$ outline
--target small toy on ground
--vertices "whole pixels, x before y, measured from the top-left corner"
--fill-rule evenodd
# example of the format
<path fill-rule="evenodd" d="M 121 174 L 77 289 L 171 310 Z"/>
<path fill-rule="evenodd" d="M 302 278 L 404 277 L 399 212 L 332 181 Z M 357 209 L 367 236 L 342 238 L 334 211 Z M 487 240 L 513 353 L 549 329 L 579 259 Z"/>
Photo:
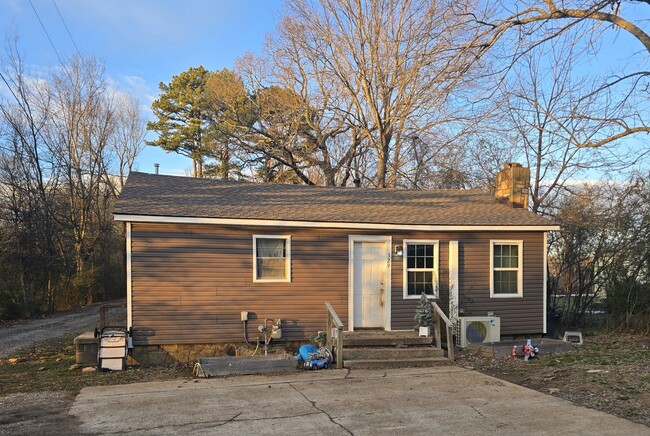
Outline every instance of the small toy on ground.
<path fill-rule="evenodd" d="M 310 344 L 300 346 L 299 354 L 295 356 L 299 368 L 308 369 L 327 369 L 332 362 L 333 358 L 331 351 L 325 347 L 317 347 Z"/>
<path fill-rule="evenodd" d="M 524 356 L 524 360 L 527 361 L 532 358 L 535 358 L 539 353 L 539 348 L 532 345 L 532 340 L 528 339 L 526 344 L 523 348 Z M 513 351 L 514 353 L 514 348 Z"/>

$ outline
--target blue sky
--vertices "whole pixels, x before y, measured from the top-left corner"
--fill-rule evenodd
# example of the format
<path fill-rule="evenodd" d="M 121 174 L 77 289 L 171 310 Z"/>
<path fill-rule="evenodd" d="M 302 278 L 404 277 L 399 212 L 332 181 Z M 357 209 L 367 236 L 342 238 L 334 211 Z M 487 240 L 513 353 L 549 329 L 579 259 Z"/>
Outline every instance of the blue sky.
<path fill-rule="evenodd" d="M 210 70 L 231 68 L 236 58 L 247 52 L 259 52 L 267 34 L 272 33 L 281 11 L 281 0 L 185 0 L 179 1 L 163 0 L 31 0 L 60 55 L 66 57 L 74 54 L 75 48 L 57 11 L 57 7 L 77 46 L 83 55 L 93 55 L 105 63 L 107 77 L 118 89 L 137 95 L 150 117 L 149 107 L 158 94 L 158 82 L 170 82 L 172 76 L 200 64 Z M 19 46 L 29 63 L 38 66 L 57 66 L 58 58 L 28 0 L 0 0 L 0 25 L 3 40 L 8 33 L 16 33 L 19 38 Z M 153 172 L 153 162 L 161 163 L 161 174 L 184 174 L 191 166 L 190 160 L 175 154 L 169 154 L 156 147 L 146 147 L 136 163 L 140 171 Z"/>
<path fill-rule="evenodd" d="M 236 58 L 248 52 L 259 52 L 263 46 L 266 35 L 272 33 L 281 14 L 281 0 L 30 0 L 0 0 L 0 27 L 4 36 L 11 33 L 19 35 L 19 44 L 27 62 L 37 67 L 48 67 L 58 65 L 59 61 L 36 15 L 38 13 L 59 54 L 64 57 L 74 54 L 75 48 L 57 11 L 57 7 L 82 55 L 94 56 L 105 63 L 107 79 L 120 90 L 131 93 L 140 98 L 146 117 L 151 117 L 150 104 L 158 96 L 158 82 L 169 82 L 173 76 L 192 67 L 202 65 L 210 70 L 231 68 Z M 594 49 L 596 53 L 588 56 L 582 68 L 586 75 L 591 70 L 600 70 L 615 74 L 647 68 L 647 56 L 639 42 L 625 32 L 615 31 L 610 27 Z M 147 147 L 137 160 L 137 170 L 152 172 L 154 162 L 161 163 L 161 172 L 167 174 L 184 174 L 189 172 L 191 161 L 176 154 L 168 154 L 157 147 Z M 648 18 L 648 7 L 627 3 L 625 7 L 625 16 L 637 18 Z M 625 145 L 636 150 L 646 148 L 645 137 L 626 141 Z"/>

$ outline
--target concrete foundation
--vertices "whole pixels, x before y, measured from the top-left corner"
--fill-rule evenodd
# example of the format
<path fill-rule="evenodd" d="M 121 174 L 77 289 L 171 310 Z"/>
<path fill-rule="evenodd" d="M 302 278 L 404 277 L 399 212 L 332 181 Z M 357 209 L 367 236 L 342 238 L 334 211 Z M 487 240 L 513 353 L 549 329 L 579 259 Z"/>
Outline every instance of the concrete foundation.
<path fill-rule="evenodd" d="M 245 356 L 250 356 L 256 348 L 250 348 L 246 344 L 236 343 L 220 343 L 218 344 L 179 344 L 157 345 L 135 345 L 131 351 L 131 357 L 138 363 L 142 365 L 152 365 L 189 364 L 196 362 L 200 357 Z M 301 343 L 287 343 L 277 344 L 273 344 L 269 354 L 294 354 Z M 258 355 L 264 354 L 263 345 L 256 351 Z"/>
<path fill-rule="evenodd" d="M 472 344 L 468 345 L 468 351 L 488 357 L 505 357 L 511 355 L 513 346 L 517 346 L 516 352 L 518 356 L 523 356 L 523 347 L 526 343 L 526 340 L 510 340 L 496 343 Z M 564 353 L 574 351 L 573 343 L 559 340 L 543 338 L 537 339 L 532 338 L 532 344 L 539 348 L 541 355 L 552 353 Z"/>
<path fill-rule="evenodd" d="M 81 365 L 97 365 L 98 361 L 98 357 L 99 339 L 94 337 L 94 332 L 88 331 L 76 337 L 73 342 L 76 348 L 76 364 Z"/>

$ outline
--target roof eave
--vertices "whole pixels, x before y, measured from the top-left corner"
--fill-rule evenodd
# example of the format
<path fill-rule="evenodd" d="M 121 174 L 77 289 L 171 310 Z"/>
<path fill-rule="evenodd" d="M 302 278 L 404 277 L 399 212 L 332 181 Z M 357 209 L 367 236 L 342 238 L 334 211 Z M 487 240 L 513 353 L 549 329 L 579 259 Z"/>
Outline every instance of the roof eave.
<path fill-rule="evenodd" d="M 113 218 L 117 221 L 139 223 L 184 224 L 238 225 L 243 226 L 315 228 L 373 230 L 400 230 L 423 231 L 556 231 L 560 230 L 560 225 L 541 225 L 445 225 L 411 224 L 370 223 L 346 222 L 302 221 L 261 219 L 219 218 L 171 216 L 128 214 L 115 213 Z"/>

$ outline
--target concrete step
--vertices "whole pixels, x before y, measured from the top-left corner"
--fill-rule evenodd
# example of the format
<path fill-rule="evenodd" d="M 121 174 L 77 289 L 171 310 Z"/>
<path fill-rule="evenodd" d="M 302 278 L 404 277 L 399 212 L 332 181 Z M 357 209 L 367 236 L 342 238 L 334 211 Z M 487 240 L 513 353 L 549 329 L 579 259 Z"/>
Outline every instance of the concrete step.
<path fill-rule="evenodd" d="M 423 358 L 444 357 L 444 350 L 428 346 L 406 347 L 357 347 L 351 348 L 344 345 L 344 359 L 349 360 L 400 360 L 416 358 Z"/>
<path fill-rule="evenodd" d="M 431 357 L 429 358 L 414 358 L 406 359 L 384 360 L 369 360 L 365 359 L 353 360 L 344 360 L 344 367 L 350 369 L 371 369 L 394 368 L 421 367 L 428 367 L 432 366 L 445 365 L 449 363 L 448 359 L 444 357 Z"/>
<path fill-rule="evenodd" d="M 419 337 L 416 331 L 399 331 L 395 332 L 379 331 L 369 330 L 371 331 L 364 331 L 344 332 L 343 339 L 344 348 L 353 347 L 385 347 L 405 345 L 431 345 L 433 341 L 433 337 Z"/>

